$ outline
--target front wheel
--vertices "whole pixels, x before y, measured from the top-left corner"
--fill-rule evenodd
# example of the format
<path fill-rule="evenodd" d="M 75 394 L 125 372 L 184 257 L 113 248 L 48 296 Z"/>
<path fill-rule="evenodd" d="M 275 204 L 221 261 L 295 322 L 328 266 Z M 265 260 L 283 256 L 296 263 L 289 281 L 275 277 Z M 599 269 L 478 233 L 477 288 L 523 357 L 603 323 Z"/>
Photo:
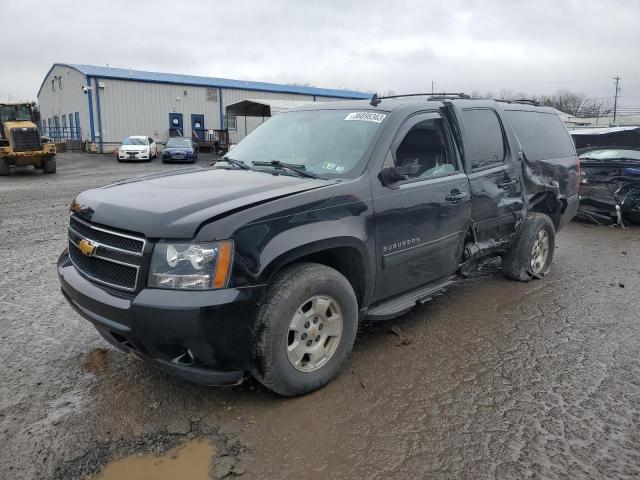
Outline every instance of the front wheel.
<path fill-rule="evenodd" d="M 258 312 L 253 346 L 251 371 L 254 377 L 266 387 L 280 395 L 293 396 L 308 393 L 325 385 L 338 374 L 352 348 L 356 335 L 358 320 L 358 306 L 356 296 L 350 282 L 337 271 L 324 265 L 309 263 L 299 263 L 278 273 L 265 292 L 264 300 Z"/>
<path fill-rule="evenodd" d="M 10 175 L 10 166 L 9 162 L 5 159 L 0 159 L 0 176 L 6 176 Z"/>
<path fill-rule="evenodd" d="M 541 278 L 549 273 L 555 249 L 555 228 L 550 218 L 545 214 L 534 212 L 528 214 L 527 218 L 509 251 L 503 255 L 503 271 L 506 276 L 512 279 L 525 282 L 533 278 Z"/>
<path fill-rule="evenodd" d="M 57 160 L 53 157 L 49 157 L 51 158 L 46 158 L 42 160 L 41 165 L 41 167 L 44 173 L 55 173 L 57 168 L 56 161 Z"/>

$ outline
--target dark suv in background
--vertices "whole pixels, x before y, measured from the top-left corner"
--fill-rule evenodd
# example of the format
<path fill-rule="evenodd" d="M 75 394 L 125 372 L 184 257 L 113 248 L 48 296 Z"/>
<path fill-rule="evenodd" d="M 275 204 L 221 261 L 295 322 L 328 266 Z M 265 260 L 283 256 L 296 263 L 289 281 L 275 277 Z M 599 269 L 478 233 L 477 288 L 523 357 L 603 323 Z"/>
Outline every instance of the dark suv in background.
<path fill-rule="evenodd" d="M 557 232 L 574 216 L 578 203 L 579 167 L 573 142 L 560 119 L 551 109 L 520 102 L 509 103 L 443 95 L 315 104 L 275 116 L 255 130 L 214 166 L 153 174 L 82 192 L 71 204 L 68 247 L 59 258 L 58 272 L 64 296 L 109 342 L 183 378 L 207 384 L 239 383 L 249 370 L 263 385 L 283 395 L 299 395 L 323 386 L 338 373 L 354 343 L 360 321 L 388 319 L 403 313 L 451 285 L 489 257 L 501 256 L 505 275 L 519 281 L 542 277 L 550 271 Z"/>

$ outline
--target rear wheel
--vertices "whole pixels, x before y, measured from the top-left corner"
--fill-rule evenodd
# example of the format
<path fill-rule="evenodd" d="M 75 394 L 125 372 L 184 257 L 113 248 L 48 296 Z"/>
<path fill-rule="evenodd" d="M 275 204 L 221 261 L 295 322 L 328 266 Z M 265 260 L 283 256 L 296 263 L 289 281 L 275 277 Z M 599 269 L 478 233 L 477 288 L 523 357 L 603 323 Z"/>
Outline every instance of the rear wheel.
<path fill-rule="evenodd" d="M 53 157 L 49 157 L 51 158 L 47 158 L 43 159 L 41 165 L 44 173 L 55 173 L 57 167 L 56 163 L 56 159 Z"/>
<path fill-rule="evenodd" d="M 276 276 L 265 292 L 264 301 L 258 313 L 252 353 L 252 375 L 266 387 L 284 396 L 292 396 L 304 394 L 322 387 L 338 374 L 354 343 L 358 320 L 358 305 L 352 286 L 346 278 L 334 269 L 320 264 L 303 263 L 287 268 Z"/>
<path fill-rule="evenodd" d="M 503 255 L 503 272 L 508 277 L 520 281 L 528 281 L 532 278 L 543 278 L 550 270 L 555 247 L 555 228 L 550 218 L 544 214 L 534 212 L 529 213 L 526 220 L 509 251 Z"/>
<path fill-rule="evenodd" d="M 7 160 L 5 159 L 0 159 L 0 176 L 6 176 L 10 174 L 10 166 Z"/>

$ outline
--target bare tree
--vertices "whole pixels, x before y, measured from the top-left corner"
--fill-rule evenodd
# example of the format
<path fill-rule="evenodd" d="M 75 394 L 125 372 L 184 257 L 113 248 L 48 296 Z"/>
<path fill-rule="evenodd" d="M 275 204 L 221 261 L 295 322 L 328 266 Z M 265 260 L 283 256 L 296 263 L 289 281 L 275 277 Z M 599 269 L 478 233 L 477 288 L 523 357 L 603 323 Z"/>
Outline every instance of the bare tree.
<path fill-rule="evenodd" d="M 595 98 L 597 99 L 589 99 L 585 100 L 580 109 L 577 116 L 583 118 L 597 118 L 605 116 L 610 114 L 612 110 L 611 100 L 609 99 Z"/>
<path fill-rule="evenodd" d="M 560 90 L 551 96 L 543 95 L 537 98 L 536 100 L 543 105 L 551 107 L 573 116 L 578 116 L 583 105 L 587 100 L 586 94 L 573 92 L 566 90 Z"/>
<path fill-rule="evenodd" d="M 508 101 L 516 99 L 515 93 L 510 89 L 504 88 L 499 91 L 498 95 L 499 99 Z"/>

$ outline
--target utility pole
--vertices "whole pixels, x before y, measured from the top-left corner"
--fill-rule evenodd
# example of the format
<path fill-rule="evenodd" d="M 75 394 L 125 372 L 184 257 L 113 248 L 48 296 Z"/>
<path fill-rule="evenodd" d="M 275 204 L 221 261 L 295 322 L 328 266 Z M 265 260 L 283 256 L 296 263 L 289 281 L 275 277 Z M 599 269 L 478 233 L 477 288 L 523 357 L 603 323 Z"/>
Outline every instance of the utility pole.
<path fill-rule="evenodd" d="M 431 84 L 431 92 L 433 95 L 434 91 L 434 82 L 432 79 Z"/>
<path fill-rule="evenodd" d="M 619 84 L 620 78 L 621 77 L 617 76 L 612 78 L 615 80 L 616 87 L 615 85 L 614 107 L 613 123 L 615 124 L 616 122 L 617 108 L 617 101 L 619 89 Z"/>

